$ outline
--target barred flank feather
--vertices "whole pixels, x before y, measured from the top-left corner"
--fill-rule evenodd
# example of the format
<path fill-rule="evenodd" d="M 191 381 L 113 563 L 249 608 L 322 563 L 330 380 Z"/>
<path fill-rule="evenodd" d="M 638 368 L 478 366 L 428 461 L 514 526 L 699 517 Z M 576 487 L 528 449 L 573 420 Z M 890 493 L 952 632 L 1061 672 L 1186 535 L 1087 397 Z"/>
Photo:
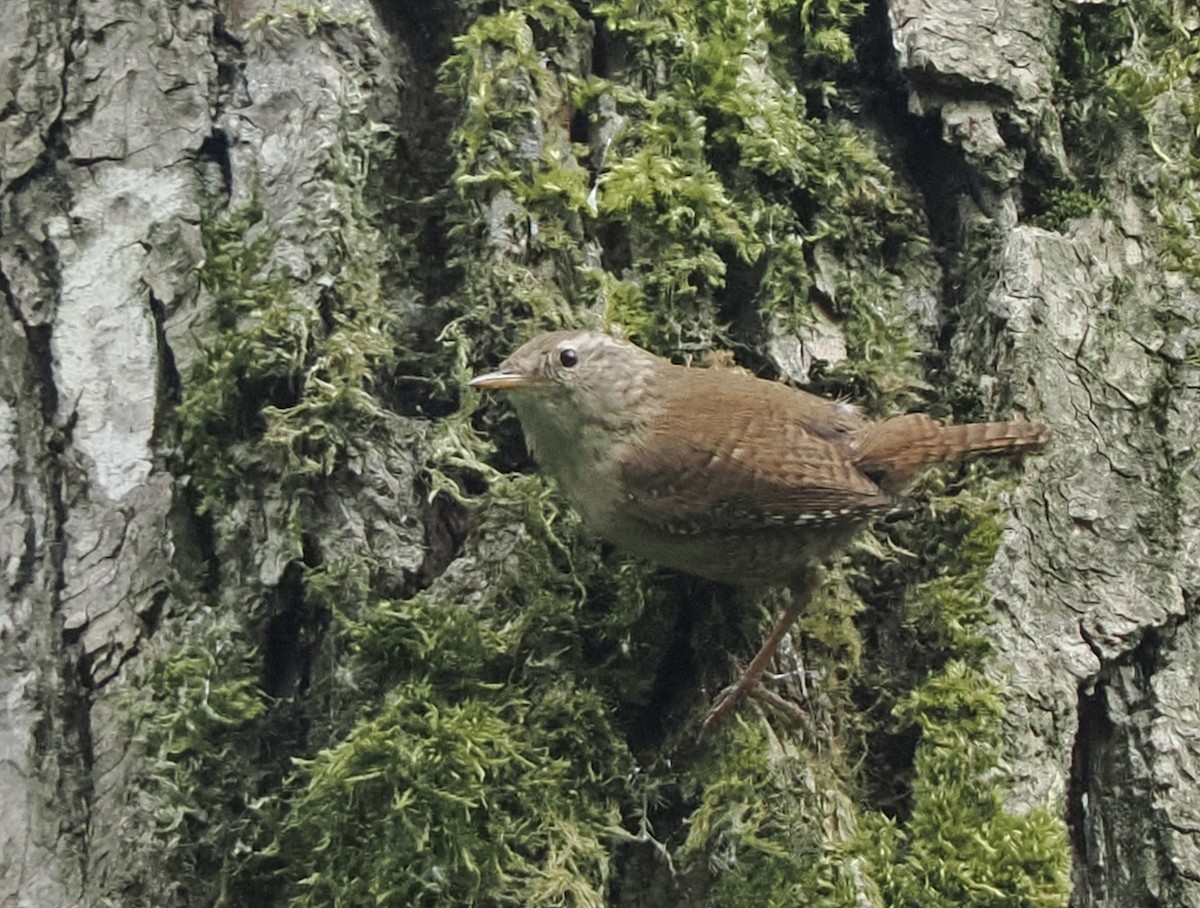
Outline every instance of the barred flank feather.
<path fill-rule="evenodd" d="M 857 434 L 851 446 L 856 466 L 889 492 L 896 491 L 924 467 L 976 454 L 1017 454 L 1040 448 L 1048 441 L 1049 433 L 1044 425 L 1020 421 L 997 422 L 944 426 L 925 414 L 906 414 L 868 425 Z"/>

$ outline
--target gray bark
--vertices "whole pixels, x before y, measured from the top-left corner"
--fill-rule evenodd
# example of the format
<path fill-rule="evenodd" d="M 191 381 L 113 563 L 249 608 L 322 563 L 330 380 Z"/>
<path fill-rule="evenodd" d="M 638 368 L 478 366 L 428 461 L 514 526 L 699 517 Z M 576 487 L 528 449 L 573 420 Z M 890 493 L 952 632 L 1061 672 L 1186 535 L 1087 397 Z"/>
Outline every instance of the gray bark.
<path fill-rule="evenodd" d="M 174 484 L 154 446 L 165 374 L 164 308 L 196 296 L 198 193 L 194 155 L 213 124 L 212 9 L 160 5 L 128 18 L 113 4 L 67 8 L 19 2 L 7 5 L 0 50 L 6 114 L 0 121 L 0 266 L 8 316 L 4 345 L 0 536 L 4 553 L 4 645 L 0 660 L 3 820 L 0 837 L 0 902 L 12 905 L 95 904 L 119 891 L 125 845 L 116 834 L 130 802 L 128 736 L 115 715 L 115 704 L 143 641 L 147 621 L 163 609 L 173 544 L 166 525 Z"/>
<path fill-rule="evenodd" d="M 291 272 L 292 290 L 315 306 L 326 276 L 320 270 L 337 235 L 335 184 L 325 173 L 344 127 L 368 105 L 395 112 L 396 77 L 365 29 L 349 29 L 343 57 L 299 28 L 246 30 L 246 22 L 260 11 L 244 4 L 224 16 L 206 4 L 166 3 L 126 10 L 113 2 L 57 8 L 20 0 L 7 6 L 0 41 L 0 277 L 8 311 L 0 384 L 0 549 L 3 553 L 0 739 L 0 904 L 19 906 L 156 903 L 173 881 L 157 878 L 153 812 L 145 809 L 146 756 L 132 748 L 129 699 L 138 699 L 139 667 L 179 641 L 183 619 L 168 587 L 178 581 L 177 545 L 194 559 L 196 525 L 164 441 L 181 382 L 211 331 L 211 298 L 199 284 L 201 208 L 215 195 L 224 209 L 257 198 L 281 233 L 274 254 Z M 329 548 L 370 546 L 398 576 L 417 569 L 426 555 L 413 475 L 418 440 L 406 422 L 394 423 L 395 447 L 362 451 L 350 468 L 361 479 L 352 503 L 333 496 L 326 503 Z M 278 588 L 297 542 L 281 530 L 290 505 L 280 489 L 264 488 L 226 519 L 247 528 L 242 558 L 226 552 L 224 601 Z M 162 622 L 174 619 L 170 634 L 154 637 Z"/>
<path fill-rule="evenodd" d="M 1197 489 L 1191 475 L 1196 435 L 1194 370 L 1187 360 L 1200 299 L 1186 276 L 1167 271 L 1145 224 L 1155 217 L 1138 188 L 1154 184 L 1165 164 L 1142 150 L 1129 149 L 1110 188 L 1112 212 L 1077 221 L 1063 234 L 1013 223 L 1024 159 L 1004 146 L 995 122 L 1022 132 L 1025 147 L 1055 167 L 1067 166 L 1050 98 L 1052 9 L 1049 4 L 970 5 L 948 15 L 944 5 L 893 2 L 888 6 L 900 62 L 909 79 L 913 107 L 940 112 L 944 140 L 958 145 L 981 176 L 992 215 L 991 274 L 974 289 L 977 323 L 960 332 L 959 356 L 971 358 L 970 341 L 999 324 L 1011 339 L 1012 381 L 1054 421 L 1052 453 L 1034 467 L 1015 503 L 1016 517 L 991 573 L 999 619 L 994 627 L 1005 678 L 1019 694 L 1008 704 L 1013 765 L 1019 798 L 1030 804 L 1061 799 L 1069 818 L 1075 856 L 1073 905 L 1200 904 L 1197 883 L 1196 694 L 1194 679 Z M 971 94 L 1003 92 L 1001 103 L 970 100 Z"/>

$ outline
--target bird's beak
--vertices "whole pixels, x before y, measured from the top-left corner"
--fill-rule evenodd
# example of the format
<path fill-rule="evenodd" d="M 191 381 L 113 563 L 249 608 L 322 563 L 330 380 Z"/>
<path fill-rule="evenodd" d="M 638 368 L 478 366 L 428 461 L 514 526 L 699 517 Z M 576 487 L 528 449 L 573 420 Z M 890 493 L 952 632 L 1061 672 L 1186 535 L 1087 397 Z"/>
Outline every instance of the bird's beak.
<path fill-rule="evenodd" d="M 502 368 L 497 371 L 479 375 L 470 380 L 469 385 L 476 388 L 505 391 L 519 390 L 537 384 L 528 375 Z"/>

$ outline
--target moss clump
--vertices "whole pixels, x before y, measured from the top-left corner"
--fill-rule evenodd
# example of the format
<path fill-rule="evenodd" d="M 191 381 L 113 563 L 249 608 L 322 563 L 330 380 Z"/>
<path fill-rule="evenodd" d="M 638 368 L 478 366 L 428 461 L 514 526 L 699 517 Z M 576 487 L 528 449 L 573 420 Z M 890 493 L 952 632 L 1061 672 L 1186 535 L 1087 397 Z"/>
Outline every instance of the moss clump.
<path fill-rule="evenodd" d="M 525 323 L 558 326 L 570 320 L 588 250 L 578 214 L 587 207 L 588 173 L 574 161 L 561 112 L 568 109 L 569 82 L 590 26 L 569 5 L 548 0 L 475 18 L 454 44 L 454 52 L 440 69 L 441 88 L 461 113 L 449 139 L 457 164 L 451 181 L 459 196 L 450 204 L 450 260 L 461 276 L 460 286 L 437 302 L 448 323 L 442 337 L 459 356 L 469 351 L 469 362 L 498 362 L 528 331 L 516 330 Z"/>
<path fill-rule="evenodd" d="M 831 843 L 844 841 L 854 833 L 857 809 L 847 794 L 848 780 L 841 754 L 814 752 L 783 736 L 776 736 L 765 722 L 744 723 L 738 720 L 691 768 L 688 779 L 695 805 L 689 817 L 689 834 L 680 852 L 686 871 L 707 875 L 705 904 L 730 908 L 808 904 L 841 876 L 842 869 L 832 860 Z M 839 742 L 832 738 L 827 745 L 836 750 Z"/>
<path fill-rule="evenodd" d="M 904 570 L 903 590 L 896 590 L 903 622 L 918 635 L 915 648 L 935 659 L 965 659 L 972 663 L 982 662 L 992 651 L 980 633 L 988 618 L 986 575 L 994 560 L 1003 529 L 1001 501 L 1011 482 L 995 476 L 996 467 L 976 462 L 966 467 L 955 482 L 948 484 L 945 472 L 927 474 L 917 492 L 927 504 L 927 509 L 902 526 L 896 526 L 898 543 L 915 557 L 899 566 Z"/>
<path fill-rule="evenodd" d="M 402 907 L 454 905 L 488 906 L 602 905 L 609 855 L 604 833 L 620 834 L 616 810 L 579 795 L 576 769 L 553 756 L 537 711 L 527 701 L 484 696 L 442 706 L 429 685 L 397 687 L 379 716 L 358 725 L 343 742 L 301 765 L 307 783 L 294 804 L 286 838 L 307 874 L 299 883 L 294 905 L 365 904 Z"/>
<path fill-rule="evenodd" d="M 379 600 L 357 618 L 339 618 L 347 648 L 341 670 L 355 688 L 384 697 L 386 705 L 361 717 L 338 743 L 301 765 L 295 782 L 300 786 L 281 840 L 281 854 L 307 874 L 295 884 L 294 904 L 475 905 L 485 906 L 602 905 L 613 839 L 622 837 L 622 787 L 631 770 L 629 753 L 613 721 L 616 696 L 578 669 L 594 627 L 576 617 L 584 589 L 602 567 L 593 547 L 573 542 L 574 515 L 560 515 L 539 479 L 498 481 L 497 494 L 477 515 L 481 534 L 508 533 L 509 566 L 483 591 L 467 580 L 444 580 L 406 600 Z M 515 520 L 525 532 L 511 532 Z"/>
<path fill-rule="evenodd" d="M 883 904 L 897 908 L 935 908 L 967 905 L 993 908 L 1056 908 L 1067 904 L 1069 892 L 1069 852 L 1062 820 L 1044 808 L 1019 816 L 1004 810 L 999 758 L 1002 706 L 995 684 L 961 662 L 951 662 L 944 671 L 913 691 L 896 709 L 899 719 L 919 725 L 922 738 L 917 750 L 912 813 L 902 824 L 875 816 L 863 824 L 858 845 L 874 867 Z"/>
<path fill-rule="evenodd" d="M 363 11 L 356 9 L 335 9 L 332 4 L 307 2 L 284 2 L 277 9 L 261 11 L 245 24 L 246 30 L 279 28 L 294 22 L 302 23 L 306 36 L 312 37 L 323 28 L 337 29 L 342 28 L 370 29 L 370 19 Z"/>
<path fill-rule="evenodd" d="M 455 181 L 467 207 L 454 233 L 465 286 L 449 301 L 456 343 L 472 343 L 485 357 L 493 344 L 481 327 L 521 316 L 552 327 L 572 320 L 616 325 L 653 350 L 699 354 L 727 336 L 722 323 L 740 311 L 799 325 L 809 319 L 816 251 L 843 264 L 822 290 L 825 304 L 845 321 L 853 355 L 831 381 L 879 401 L 913 385 L 916 347 L 901 302 L 906 280 L 893 270 L 894 249 L 919 240 L 921 225 L 867 136 L 834 109 L 809 113 L 793 71 L 850 59 L 849 31 L 862 13 L 859 3 L 794 3 L 597 4 L 590 22 L 565 5 L 546 2 L 479 17 L 456 43 L 456 53 L 443 67 L 444 83 L 464 112 L 453 139 L 459 161 Z M 615 71 L 590 73 L 582 63 L 593 28 L 602 32 L 609 59 L 622 61 Z M 563 116 L 591 124 L 594 139 L 588 147 L 574 143 Z M 501 336 L 493 357 L 509 349 L 517 338 Z"/>
<path fill-rule="evenodd" d="M 1065 143 L 1078 171 L 1077 177 L 1084 192 L 1100 190 L 1104 168 L 1112 164 L 1125 142 L 1128 129 L 1137 116 L 1138 105 L 1112 89 L 1111 75 L 1124 57 L 1132 37 L 1129 18 L 1106 10 L 1101 13 L 1081 7 L 1067 12 L 1063 18 L 1055 83 L 1057 107 L 1060 111 Z"/>
<path fill-rule="evenodd" d="M 1168 267 L 1186 274 L 1200 287 L 1200 247 L 1196 225 L 1200 220 L 1200 139 L 1195 130 L 1177 127 L 1200 120 L 1200 95 L 1195 78 L 1200 65 L 1200 37 L 1186 19 L 1186 6 L 1173 0 L 1140 0 L 1118 10 L 1074 10 L 1066 17 L 1061 65 L 1065 132 L 1068 142 L 1078 146 L 1085 190 L 1098 192 L 1106 182 L 1113 162 L 1123 159 L 1123 183 L 1152 196 L 1162 233 L 1158 240 Z"/>
<path fill-rule="evenodd" d="M 272 261 L 271 252 L 277 239 L 260 206 L 253 201 L 223 216 L 212 213 L 202 226 L 206 255 L 200 278 L 213 297 L 214 331 L 184 385 L 184 395 L 178 411 L 181 445 L 204 511 L 222 508 L 237 497 L 237 486 L 252 477 L 282 479 L 294 487 L 331 474 L 349 447 L 351 437 L 377 423 L 382 412 L 369 387 L 394 354 L 389 339 L 394 316 L 380 302 L 377 271 L 352 255 L 334 266 L 335 289 L 321 306 L 296 297 L 286 272 Z M 366 243 L 371 237 L 346 237 Z"/>
<path fill-rule="evenodd" d="M 817 248 L 846 263 L 839 284 L 823 288 L 825 303 L 848 322 L 854 362 L 865 371 L 890 360 L 875 376 L 912 373 L 905 361 L 912 344 L 878 344 L 877 320 L 883 312 L 902 337 L 904 319 L 884 301 L 898 286 L 886 280 L 883 247 L 919 236 L 919 225 L 866 136 L 830 110 L 809 113 L 806 97 L 796 86 L 794 70 L 819 60 L 849 60 L 848 32 L 862 10 L 859 4 L 701 3 L 692 5 L 604 3 L 596 7 L 609 42 L 641 72 L 658 72 L 656 79 L 592 77 L 577 96 L 577 102 L 611 138 L 592 159 L 597 171 L 593 221 L 598 236 L 621 236 L 611 277 L 604 283 L 608 318 L 634 328 L 639 340 L 655 349 L 705 349 L 721 336 L 721 320 L 739 312 L 757 312 L 764 321 L 778 315 L 790 326 L 809 319 Z"/>
<path fill-rule="evenodd" d="M 196 634 L 197 639 L 150 664 L 138 687 L 150 698 L 128 699 L 125 706 L 141 744 L 151 760 L 142 784 L 153 800 L 150 807 L 159 845 L 154 855 L 156 879 L 168 879 L 162 895 L 178 905 L 213 901 L 222 893 L 253 891 L 265 868 L 263 857 L 271 840 L 274 817 L 271 804 L 260 797 L 277 785 L 288 768 L 274 760 L 263 760 L 262 743 L 279 735 L 278 716 L 272 714 L 258 684 L 259 659 L 254 647 L 234 623 L 224 619 Z"/>
<path fill-rule="evenodd" d="M 1073 220 L 1090 216 L 1103 206 L 1102 200 L 1096 195 L 1080 189 L 1051 188 L 1044 192 L 1039 201 L 1043 207 L 1040 213 L 1030 219 L 1031 223 L 1044 229 L 1060 232 L 1064 231 Z"/>

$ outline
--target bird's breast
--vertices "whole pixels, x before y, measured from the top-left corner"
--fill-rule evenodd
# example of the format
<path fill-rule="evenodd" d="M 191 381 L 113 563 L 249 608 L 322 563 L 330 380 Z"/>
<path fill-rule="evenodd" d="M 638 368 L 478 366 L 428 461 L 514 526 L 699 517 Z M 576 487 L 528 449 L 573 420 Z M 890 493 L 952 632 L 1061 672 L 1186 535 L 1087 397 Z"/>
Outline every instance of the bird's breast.
<path fill-rule="evenodd" d="M 591 530 L 610 539 L 616 520 L 616 507 L 621 495 L 621 463 L 630 453 L 630 443 L 615 436 L 606 427 L 579 422 L 568 432 L 559 431 L 557 426 L 540 425 L 536 420 L 523 421 L 528 445 L 541 470 L 552 477 Z"/>

